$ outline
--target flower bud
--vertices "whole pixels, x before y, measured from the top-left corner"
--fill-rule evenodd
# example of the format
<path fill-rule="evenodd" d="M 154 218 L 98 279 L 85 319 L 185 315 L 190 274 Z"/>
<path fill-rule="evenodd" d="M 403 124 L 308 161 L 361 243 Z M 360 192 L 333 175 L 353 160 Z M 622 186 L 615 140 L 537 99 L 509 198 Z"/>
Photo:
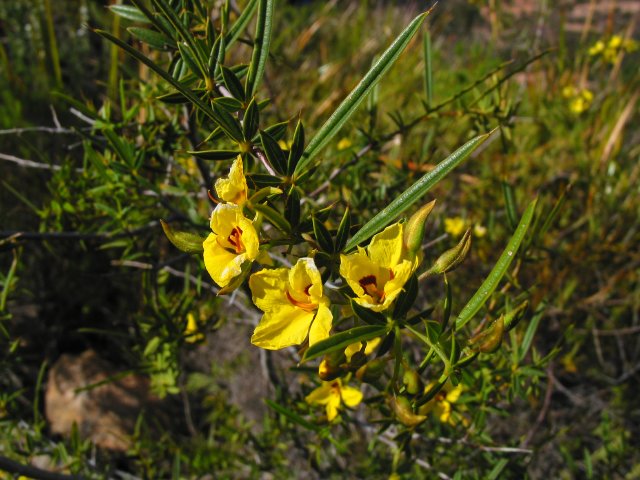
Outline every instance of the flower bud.
<path fill-rule="evenodd" d="M 470 248 L 471 242 L 471 231 L 469 228 L 455 247 L 446 251 L 442 254 L 440 256 L 429 270 L 429 274 L 442 274 L 454 270 L 465 258 Z"/>
<path fill-rule="evenodd" d="M 385 365 L 385 361 L 378 359 L 374 359 L 358 369 L 355 375 L 359 380 L 363 382 L 370 383 L 374 382 L 380 378 L 384 371 Z"/>
<path fill-rule="evenodd" d="M 501 315 L 490 327 L 470 338 L 469 343 L 472 349 L 484 353 L 493 353 L 498 349 L 501 343 L 504 332 L 504 315 Z"/>
<path fill-rule="evenodd" d="M 524 316 L 528 308 L 529 302 L 525 301 L 513 310 L 507 312 L 504 317 L 504 325 L 505 331 L 509 331 L 516 327 L 517 325 Z"/>
<path fill-rule="evenodd" d="M 412 215 L 404 226 L 404 243 L 410 256 L 416 256 L 420 250 L 424 238 L 426 221 L 428 217 L 435 205 L 436 201 L 435 199 L 422 207 Z"/>
<path fill-rule="evenodd" d="M 414 395 L 422 390 L 422 383 L 420 377 L 416 371 L 411 369 L 405 369 L 403 375 L 403 384 L 405 385 L 407 393 Z"/>
<path fill-rule="evenodd" d="M 426 420 L 428 416 L 422 415 L 416 415 L 413 410 L 409 401 L 406 397 L 399 396 L 395 397 L 390 397 L 389 404 L 397 419 L 404 425 L 410 427 L 415 427 Z"/>

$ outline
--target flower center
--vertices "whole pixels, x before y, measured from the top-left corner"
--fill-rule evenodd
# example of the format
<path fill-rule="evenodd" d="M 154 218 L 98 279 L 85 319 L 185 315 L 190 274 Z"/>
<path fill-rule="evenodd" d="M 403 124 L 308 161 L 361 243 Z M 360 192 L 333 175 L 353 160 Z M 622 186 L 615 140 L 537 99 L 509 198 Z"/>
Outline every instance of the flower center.
<path fill-rule="evenodd" d="M 235 250 L 235 254 L 239 254 L 245 251 L 241 236 L 243 232 L 240 227 L 237 226 L 233 228 L 231 234 L 227 237 L 228 242 L 232 245 Z"/>
<path fill-rule="evenodd" d="M 304 290 L 304 294 L 307 298 L 303 300 L 296 298 L 291 294 L 289 290 L 286 290 L 285 293 L 287 298 L 291 304 L 297 307 L 307 311 L 312 311 L 318 308 L 318 304 L 311 302 L 309 291 L 312 285 L 313 284 L 309 284 Z"/>
<path fill-rule="evenodd" d="M 378 280 L 375 275 L 368 275 L 359 279 L 359 283 L 367 295 L 369 295 L 376 303 L 380 303 L 384 302 L 385 295 L 384 289 L 384 285 L 378 286 Z M 393 279 L 395 275 L 392 270 L 389 270 L 389 280 Z M 382 282 L 383 284 L 386 282 Z"/>

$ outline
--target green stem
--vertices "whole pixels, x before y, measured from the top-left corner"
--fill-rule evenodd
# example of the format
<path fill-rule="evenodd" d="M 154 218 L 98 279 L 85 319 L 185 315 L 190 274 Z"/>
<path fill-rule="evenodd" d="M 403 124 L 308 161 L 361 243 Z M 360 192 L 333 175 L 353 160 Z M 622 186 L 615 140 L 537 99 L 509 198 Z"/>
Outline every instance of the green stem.
<path fill-rule="evenodd" d="M 449 373 L 451 369 L 451 364 L 449 358 L 446 354 L 442 349 L 439 343 L 432 342 L 429 338 L 408 325 L 405 327 L 410 331 L 431 348 L 441 359 L 445 365 L 445 375 Z"/>
<path fill-rule="evenodd" d="M 59 56 L 55 34 L 51 4 L 50 0 L 44 0 L 45 19 L 47 28 L 48 52 L 49 50 L 50 61 L 57 87 L 62 87 L 62 82 L 61 70 Z"/>

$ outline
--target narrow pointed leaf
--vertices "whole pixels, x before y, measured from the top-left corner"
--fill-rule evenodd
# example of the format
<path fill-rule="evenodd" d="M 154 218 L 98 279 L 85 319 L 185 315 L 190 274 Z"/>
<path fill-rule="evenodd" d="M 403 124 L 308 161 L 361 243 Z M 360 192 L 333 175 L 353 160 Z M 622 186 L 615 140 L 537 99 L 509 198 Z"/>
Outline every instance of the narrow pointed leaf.
<path fill-rule="evenodd" d="M 273 208 L 265 204 L 256 204 L 252 207 L 260 213 L 272 224 L 277 228 L 283 232 L 287 234 L 291 233 L 291 226 L 288 221 L 284 218 L 282 214 L 277 211 Z"/>
<path fill-rule="evenodd" d="M 134 6 L 124 5 L 112 5 L 108 7 L 112 12 L 121 17 L 131 21 L 142 23 L 151 23 L 150 21 L 144 14 L 140 9 Z"/>
<path fill-rule="evenodd" d="M 234 73 L 228 68 L 224 66 L 221 66 L 221 70 L 223 78 L 225 85 L 233 97 L 236 99 L 243 101 L 245 100 L 244 89 L 240 81 Z"/>
<path fill-rule="evenodd" d="M 117 45 L 129 54 L 146 65 L 159 75 L 192 102 L 193 105 L 199 109 L 212 120 L 218 124 L 217 120 L 211 109 L 196 96 L 192 91 L 185 87 L 159 66 L 140 52 L 118 38 L 108 32 L 101 30 L 94 30 L 94 32 Z"/>
<path fill-rule="evenodd" d="M 259 108 L 254 97 L 249 104 L 245 112 L 243 124 L 242 126 L 244 139 L 249 142 L 255 135 L 257 133 L 259 126 Z"/>
<path fill-rule="evenodd" d="M 253 16 L 255 12 L 259 2 L 258 0 L 250 0 L 236 21 L 230 29 L 226 35 L 226 43 L 227 47 L 231 46 L 239 37 L 245 29 L 248 24 Z"/>
<path fill-rule="evenodd" d="M 341 252 L 346 244 L 351 226 L 351 221 L 349 209 L 347 208 L 340 223 L 336 233 L 335 242 L 335 253 Z"/>
<path fill-rule="evenodd" d="M 289 153 L 287 163 L 287 174 L 292 175 L 295 170 L 295 168 L 304 151 L 304 141 L 305 143 L 304 129 L 302 124 L 299 119 L 294 133 L 292 144 Z"/>
<path fill-rule="evenodd" d="M 217 122 L 224 131 L 230 138 L 239 143 L 243 142 L 242 130 L 240 125 L 236 118 L 233 117 L 225 108 L 215 102 L 213 105 L 213 109 L 215 113 Z"/>
<path fill-rule="evenodd" d="M 157 16 L 146 7 L 144 0 L 131 0 L 134 4 L 147 19 L 168 37 L 175 40 L 176 36 L 169 23 L 163 17 Z"/>
<path fill-rule="evenodd" d="M 188 151 L 188 153 L 198 158 L 205 160 L 209 160 L 216 161 L 233 159 L 237 157 L 240 152 L 231 150 L 201 150 L 199 151 Z"/>
<path fill-rule="evenodd" d="M 258 86 L 262 79 L 269 53 L 269 49 L 271 37 L 273 13 L 275 0 L 259 0 L 257 24 L 253 50 L 249 73 L 247 78 L 246 89 L 247 97 L 253 96 Z"/>
<path fill-rule="evenodd" d="M 165 49 L 166 47 L 174 44 L 173 40 L 170 39 L 161 33 L 151 29 L 136 27 L 130 27 L 126 30 L 139 40 L 147 44 L 156 49 L 161 50 Z"/>
<path fill-rule="evenodd" d="M 530 203 L 522 216 L 513 236 L 490 273 L 477 291 L 461 311 L 456 320 L 456 328 L 460 329 L 469 322 L 485 303 L 494 291 L 515 257 L 518 250 L 532 221 L 537 199 Z"/>
<path fill-rule="evenodd" d="M 360 243 L 365 241 L 395 220 L 408 208 L 416 202 L 435 185 L 490 137 L 493 132 L 476 137 L 465 144 L 440 163 L 431 171 L 427 173 L 395 199 L 361 228 L 346 245 L 345 251 L 351 250 Z"/>
<path fill-rule="evenodd" d="M 318 244 L 323 251 L 330 253 L 332 253 L 334 249 L 334 245 L 333 240 L 330 233 L 323 223 L 313 216 L 312 220 L 314 235 Z"/>
<path fill-rule="evenodd" d="M 270 134 L 265 131 L 260 131 L 259 135 L 265 154 L 271 165 L 277 172 L 282 174 L 285 173 L 286 167 L 286 160 L 283 152 L 275 139 Z"/>
<path fill-rule="evenodd" d="M 389 330 L 388 326 L 384 325 L 367 325 L 350 329 L 333 335 L 326 339 L 316 343 L 307 349 L 303 357 L 302 361 L 308 361 L 326 354 L 345 348 L 353 343 L 370 340 L 377 337 L 385 335 Z"/>
<path fill-rule="evenodd" d="M 381 56 L 380 58 L 328 119 L 309 143 L 302 158 L 296 167 L 295 173 L 300 174 L 303 170 L 326 144 L 333 138 L 353 114 L 374 86 L 379 82 L 382 77 L 395 62 L 422 24 L 429 12 L 425 12 L 417 16 L 396 39 Z"/>

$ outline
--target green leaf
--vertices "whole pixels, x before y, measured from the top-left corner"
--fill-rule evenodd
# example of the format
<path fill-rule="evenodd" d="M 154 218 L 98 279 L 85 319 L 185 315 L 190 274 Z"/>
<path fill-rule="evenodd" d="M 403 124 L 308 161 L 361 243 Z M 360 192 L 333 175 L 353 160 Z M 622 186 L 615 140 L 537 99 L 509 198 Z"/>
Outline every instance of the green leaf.
<path fill-rule="evenodd" d="M 334 245 L 333 240 L 330 233 L 323 223 L 313 216 L 312 220 L 314 235 L 317 242 L 320 248 L 324 251 L 331 254 L 334 250 Z"/>
<path fill-rule="evenodd" d="M 198 66 L 198 70 L 204 72 L 206 71 L 207 60 L 204 53 L 189 30 L 187 26 L 184 25 L 183 21 L 172 7 L 164 0 L 151 0 L 151 3 L 163 13 L 166 19 L 178 33 L 183 40 L 190 48 L 195 57 L 194 59 Z"/>
<path fill-rule="evenodd" d="M 253 189 L 257 189 L 265 187 L 277 187 L 282 183 L 282 179 L 279 177 L 266 174 L 258 173 L 253 173 L 246 176 L 248 184 Z"/>
<path fill-rule="evenodd" d="M 286 160 L 283 152 L 275 139 L 268 133 L 264 131 L 260 131 L 259 135 L 263 148 L 265 154 L 272 167 L 280 174 L 284 174 L 286 170 Z"/>
<path fill-rule="evenodd" d="M 526 330 L 522 341 L 520 345 L 519 352 L 519 361 L 523 360 L 527 354 L 531 346 L 533 339 L 543 315 L 545 311 L 544 306 L 540 306 L 532 317 Z"/>
<path fill-rule="evenodd" d="M 129 54 L 146 65 L 154 71 L 192 102 L 193 105 L 198 108 L 213 121 L 218 123 L 216 116 L 209 107 L 205 104 L 190 90 L 184 87 L 181 83 L 176 80 L 167 72 L 140 52 L 118 38 L 108 32 L 101 30 L 94 30 L 94 32 L 119 46 Z"/>
<path fill-rule="evenodd" d="M 253 16 L 255 12 L 258 5 L 258 0 L 250 0 L 232 27 L 231 27 L 226 35 L 226 43 L 227 47 L 231 46 L 239 37 L 245 29 L 248 24 Z"/>
<path fill-rule="evenodd" d="M 354 343 L 362 341 L 367 341 L 380 336 L 386 335 L 389 331 L 388 325 L 367 325 L 350 329 L 333 335 L 326 339 L 316 343 L 307 349 L 303 357 L 302 362 L 308 361 L 326 354 L 345 348 Z"/>
<path fill-rule="evenodd" d="M 350 93 L 324 124 L 309 143 L 302 157 L 295 170 L 295 174 L 300 174 L 303 170 L 326 144 L 332 139 L 349 119 L 374 86 L 379 82 L 382 77 L 395 62 L 418 30 L 429 12 L 425 12 L 417 16 L 396 39 L 381 56 L 359 83 Z"/>
<path fill-rule="evenodd" d="M 235 118 L 224 108 L 217 103 L 214 102 L 212 106 L 216 116 L 217 122 L 226 134 L 229 137 L 239 143 L 243 142 L 242 130 L 240 125 L 236 118 Z"/>
<path fill-rule="evenodd" d="M 507 217 L 510 226 L 512 230 L 515 230 L 517 223 L 518 216 L 517 213 L 517 208 L 515 200 L 515 196 L 513 191 L 513 187 L 504 179 L 501 184 L 505 201 L 505 205 L 506 209 Z"/>
<path fill-rule="evenodd" d="M 335 248 L 334 253 L 341 252 L 346 244 L 351 226 L 351 220 L 350 215 L 349 208 L 347 208 L 342 218 L 336 233 L 335 242 Z"/>
<path fill-rule="evenodd" d="M 183 60 L 189 67 L 192 73 L 197 77 L 206 78 L 207 75 L 203 65 L 199 61 L 197 57 L 192 48 L 188 44 L 178 42 L 177 45 L 178 49 Z"/>
<path fill-rule="evenodd" d="M 227 88 L 231 94 L 234 98 L 244 102 L 245 98 L 245 94 L 244 89 L 240 81 L 236 75 L 228 68 L 224 66 L 221 66 L 221 70 L 223 78 L 224 83 Z"/>
<path fill-rule="evenodd" d="M 249 142 L 253 138 L 257 132 L 259 127 L 259 108 L 254 97 L 249 104 L 245 112 L 243 124 L 242 126 L 243 130 L 243 134 L 245 141 Z"/>
<path fill-rule="evenodd" d="M 200 151 L 188 151 L 188 153 L 198 158 L 205 160 L 211 160 L 216 161 L 234 159 L 240 153 L 232 150 L 202 150 Z"/>
<path fill-rule="evenodd" d="M 361 228 L 346 245 L 345 251 L 350 250 L 380 231 L 401 215 L 404 211 L 416 202 L 435 185 L 490 137 L 495 130 L 487 134 L 476 137 L 466 143 L 441 162 L 431 171 L 427 173 L 395 199 Z"/>
<path fill-rule="evenodd" d="M 262 79 L 269 53 L 269 49 L 271 37 L 273 13 L 275 0 L 259 0 L 258 9 L 258 15 L 254 40 L 254 47 L 245 89 L 247 97 L 252 97 L 255 93 L 258 86 Z"/>
<path fill-rule="evenodd" d="M 176 39 L 175 30 L 172 31 L 171 26 L 164 18 L 155 14 L 149 10 L 145 4 L 145 0 L 132 0 L 132 2 L 148 20 L 168 37 L 174 39 Z"/>
<path fill-rule="evenodd" d="M 233 114 L 241 110 L 243 106 L 242 102 L 234 98 L 228 97 L 218 97 L 213 100 L 214 103 L 221 107 L 228 112 Z"/>
<path fill-rule="evenodd" d="M 304 151 L 304 146 L 305 138 L 303 125 L 299 119 L 294 133 L 292 144 L 289 153 L 287 163 L 287 174 L 292 175 L 295 170 L 295 168 L 302 155 Z"/>
<path fill-rule="evenodd" d="M 285 208 L 285 217 L 287 220 L 294 228 L 297 227 L 300 221 L 301 203 L 300 193 L 296 187 L 291 187 L 291 188 L 287 197 Z"/>
<path fill-rule="evenodd" d="M 487 278 L 461 311 L 456 320 L 456 329 L 459 329 L 466 325 L 480 309 L 494 291 L 515 257 L 518 250 L 531 223 L 535 209 L 537 198 L 528 205 L 511 239 Z"/>
<path fill-rule="evenodd" d="M 267 127 L 264 131 L 267 133 L 276 141 L 283 139 L 286 133 L 288 126 L 289 121 L 284 121 Z M 254 137 L 253 141 L 258 141 L 260 137 Z"/>
<path fill-rule="evenodd" d="M 279 212 L 265 204 L 256 204 L 252 207 L 260 213 L 271 223 L 277 228 L 283 232 L 287 234 L 291 233 L 291 226 L 289 223 Z"/>
<path fill-rule="evenodd" d="M 130 27 L 126 30 L 138 39 L 156 49 L 163 50 L 168 46 L 172 46 L 174 42 L 163 34 L 151 29 L 136 27 Z"/>
<path fill-rule="evenodd" d="M 356 316 L 366 323 L 370 325 L 383 325 L 387 324 L 385 316 L 378 312 L 371 310 L 360 305 L 353 299 L 351 299 L 351 306 Z"/>
<path fill-rule="evenodd" d="M 151 23 L 150 21 L 144 14 L 140 9 L 134 6 L 124 5 L 112 5 L 108 7 L 113 13 L 125 19 L 141 23 Z"/>

